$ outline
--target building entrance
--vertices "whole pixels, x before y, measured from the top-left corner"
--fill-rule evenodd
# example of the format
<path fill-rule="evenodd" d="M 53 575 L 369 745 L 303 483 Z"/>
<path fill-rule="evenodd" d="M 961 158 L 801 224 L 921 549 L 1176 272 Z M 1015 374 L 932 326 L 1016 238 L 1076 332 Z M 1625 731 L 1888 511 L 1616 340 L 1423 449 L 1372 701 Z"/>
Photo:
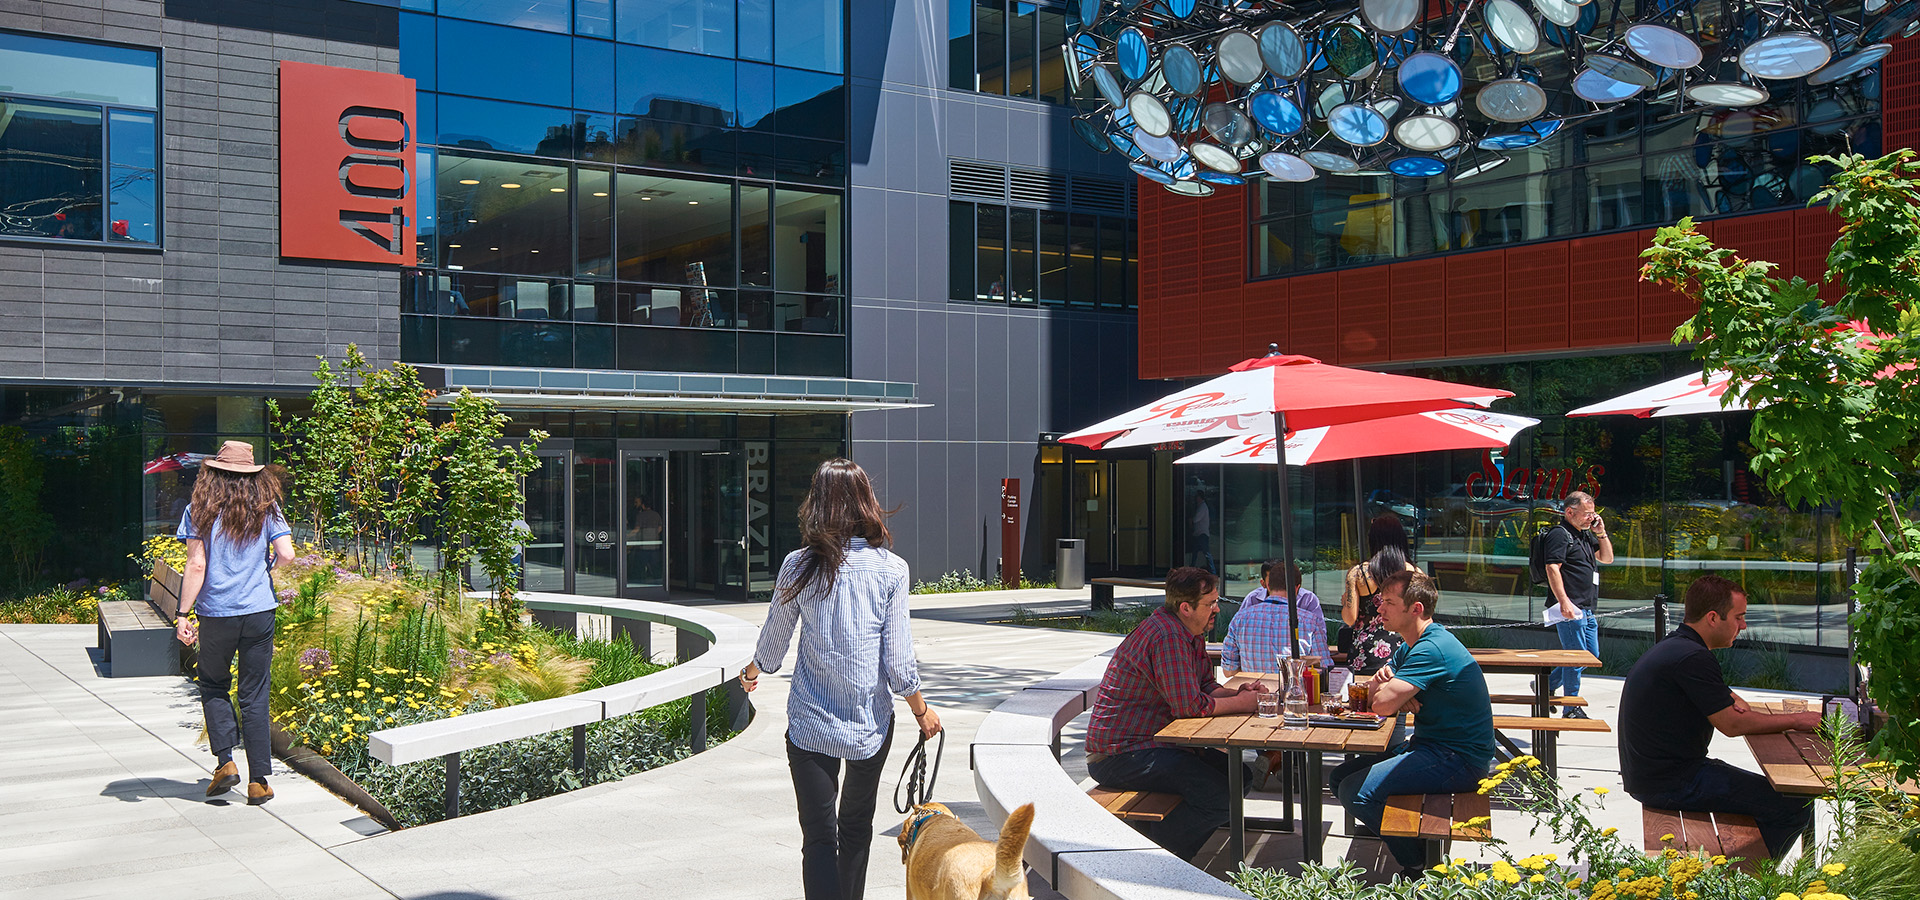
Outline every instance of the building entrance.
<path fill-rule="evenodd" d="M 745 599 L 748 581 L 747 468 L 744 454 L 714 442 L 646 442 L 605 439 L 550 439 L 541 445 L 538 467 L 527 476 L 525 518 L 533 533 L 526 550 L 525 588 L 529 590 L 644 599 L 703 597 Z"/>

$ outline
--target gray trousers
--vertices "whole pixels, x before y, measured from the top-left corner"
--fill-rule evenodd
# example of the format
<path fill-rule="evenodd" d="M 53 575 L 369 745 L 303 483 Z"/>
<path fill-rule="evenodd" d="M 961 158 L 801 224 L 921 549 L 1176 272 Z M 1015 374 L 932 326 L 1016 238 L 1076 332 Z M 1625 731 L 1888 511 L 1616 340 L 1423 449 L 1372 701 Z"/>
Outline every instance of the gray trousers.
<path fill-rule="evenodd" d="M 199 617 L 198 687 L 211 747 L 216 756 L 227 757 L 238 744 L 246 747 L 249 778 L 263 778 L 271 773 L 269 694 L 275 610 L 268 610 L 232 617 Z M 230 695 L 233 685 L 232 667 L 238 655 L 238 722 Z"/>

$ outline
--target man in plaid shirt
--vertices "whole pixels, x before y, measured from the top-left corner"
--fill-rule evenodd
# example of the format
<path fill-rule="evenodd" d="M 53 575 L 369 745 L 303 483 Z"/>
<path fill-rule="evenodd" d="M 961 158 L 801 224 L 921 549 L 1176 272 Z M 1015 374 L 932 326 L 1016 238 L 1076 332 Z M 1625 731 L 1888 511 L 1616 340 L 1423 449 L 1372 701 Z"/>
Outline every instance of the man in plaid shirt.
<path fill-rule="evenodd" d="M 1298 585 L 1300 574 L 1297 564 L 1271 560 L 1261 566 L 1261 586 L 1248 593 L 1230 624 L 1222 649 L 1221 669 L 1230 675 L 1243 671 L 1278 671 L 1271 665 L 1283 651 L 1289 658 L 1297 654 L 1287 651 L 1290 622 L 1283 579 L 1277 576 L 1283 571 Z M 1328 660 L 1327 627 L 1319 600 L 1313 592 L 1301 587 L 1296 590 L 1299 637 L 1305 648 L 1305 656 Z"/>
<path fill-rule="evenodd" d="M 1218 581 L 1210 571 L 1184 566 L 1167 574 L 1166 603 L 1138 626 L 1114 652 L 1096 696 L 1087 735 L 1088 771 L 1100 786 L 1113 790 L 1179 793 L 1185 801 L 1163 820 L 1147 825 L 1146 836 L 1182 859 L 1191 861 L 1214 831 L 1228 822 L 1227 755 L 1220 750 L 1177 747 L 1154 740 L 1155 733 L 1175 719 L 1255 712 L 1256 693 L 1264 688 L 1256 683 L 1237 689 L 1224 688 L 1214 679 L 1204 643 L 1218 612 Z M 1251 772 L 1242 784 L 1251 785 Z"/>

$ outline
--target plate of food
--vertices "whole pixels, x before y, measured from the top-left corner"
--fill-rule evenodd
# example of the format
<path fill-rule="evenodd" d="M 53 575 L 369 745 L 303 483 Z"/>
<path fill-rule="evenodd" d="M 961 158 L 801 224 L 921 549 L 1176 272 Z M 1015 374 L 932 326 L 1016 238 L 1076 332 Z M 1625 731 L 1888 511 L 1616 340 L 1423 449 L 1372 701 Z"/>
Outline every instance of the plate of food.
<path fill-rule="evenodd" d="M 1347 711 L 1337 714 L 1327 714 L 1317 713 L 1308 715 L 1308 723 L 1315 727 L 1333 727 L 1363 729 L 1373 729 L 1378 727 L 1385 721 L 1384 717 L 1369 713 Z"/>

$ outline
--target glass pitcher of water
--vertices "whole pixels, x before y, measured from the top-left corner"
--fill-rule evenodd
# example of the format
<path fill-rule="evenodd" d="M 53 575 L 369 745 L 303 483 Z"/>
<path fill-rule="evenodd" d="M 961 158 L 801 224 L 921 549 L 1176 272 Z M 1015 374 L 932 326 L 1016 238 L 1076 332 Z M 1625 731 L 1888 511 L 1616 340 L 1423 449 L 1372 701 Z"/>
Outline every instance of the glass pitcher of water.
<path fill-rule="evenodd" d="M 1282 657 L 1278 660 L 1282 665 L 1286 684 L 1282 699 L 1284 719 L 1287 728 L 1306 728 L 1310 702 L 1306 690 L 1306 660 L 1299 658 L 1290 658 Z"/>

